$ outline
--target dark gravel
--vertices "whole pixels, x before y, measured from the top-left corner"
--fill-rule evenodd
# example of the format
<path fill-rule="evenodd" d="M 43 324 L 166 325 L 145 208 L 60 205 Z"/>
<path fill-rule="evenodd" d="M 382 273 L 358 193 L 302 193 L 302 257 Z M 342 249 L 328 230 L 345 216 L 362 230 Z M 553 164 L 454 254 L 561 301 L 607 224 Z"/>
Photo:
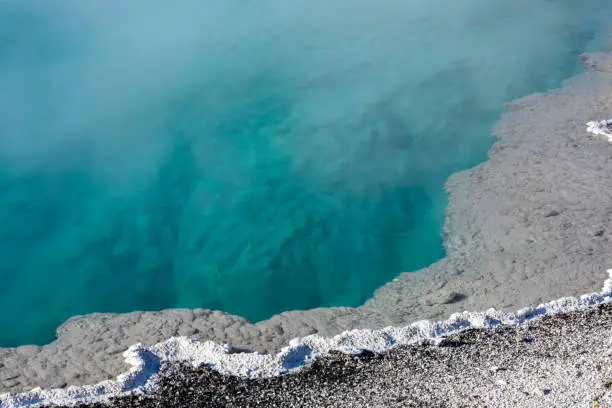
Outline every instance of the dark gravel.
<path fill-rule="evenodd" d="M 484 330 L 470 330 L 448 337 L 440 345 L 426 344 L 400 347 L 384 355 L 377 355 L 367 352 L 357 357 L 336 353 L 327 358 L 316 361 L 300 373 L 267 379 L 251 380 L 219 374 L 204 367 L 196 368 L 184 364 L 164 365 L 156 393 L 150 397 L 134 396 L 112 400 L 109 405 L 116 408 L 191 407 L 512 407 L 568 407 L 591 406 L 598 400 L 603 408 L 610 397 L 612 378 L 609 343 L 612 332 L 612 304 L 604 304 L 590 311 L 552 316 L 527 325 Z M 83 408 L 103 408 L 102 404 L 79 406 Z"/>

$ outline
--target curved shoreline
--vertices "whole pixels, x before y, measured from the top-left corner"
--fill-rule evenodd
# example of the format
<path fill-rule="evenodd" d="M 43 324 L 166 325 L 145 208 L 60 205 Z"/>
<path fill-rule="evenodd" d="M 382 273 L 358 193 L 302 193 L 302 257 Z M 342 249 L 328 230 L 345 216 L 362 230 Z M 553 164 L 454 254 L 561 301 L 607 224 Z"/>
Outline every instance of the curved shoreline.
<path fill-rule="evenodd" d="M 72 386 L 65 389 L 45 390 L 38 388 L 22 394 L 0 394 L 0 408 L 19 408 L 52 405 L 76 405 L 108 402 L 110 398 L 152 394 L 157 385 L 157 378 L 163 364 L 186 363 L 195 368 L 205 365 L 219 373 L 246 378 L 268 378 L 296 372 L 314 360 L 326 357 L 336 350 L 346 354 L 359 354 L 365 351 L 384 353 L 401 346 L 410 345 L 428 340 L 439 341 L 446 337 L 469 329 L 519 325 L 557 314 L 586 311 L 602 304 L 612 302 L 612 268 L 608 271 L 609 277 L 605 282 L 601 292 L 575 297 L 567 297 L 537 306 L 524 308 L 515 313 L 506 313 L 492 309 L 482 312 L 471 312 L 455 313 L 445 321 L 438 322 L 420 321 L 401 328 L 391 326 L 380 330 L 359 330 L 347 331 L 331 338 L 313 335 L 293 340 L 276 355 L 253 353 L 232 353 L 230 347 L 209 341 L 201 342 L 184 337 L 174 337 L 149 347 L 138 344 L 132 346 L 122 354 L 127 364 L 132 366 L 130 370 L 119 375 L 115 381 L 109 380 L 94 385 Z"/>
<path fill-rule="evenodd" d="M 391 325 L 400 326 L 424 318 L 437 320 L 461 310 L 485 310 L 491 307 L 507 310 L 594 290 L 604 278 L 602 271 L 612 264 L 612 254 L 607 253 L 608 237 L 612 237 L 612 182 L 608 180 L 612 167 L 612 146 L 606 141 L 588 137 L 584 123 L 612 116 L 612 54 L 598 53 L 585 57 L 585 64 L 590 70 L 567 81 L 562 89 L 526 97 L 512 103 L 497 125 L 493 135 L 499 139 L 490 151 L 488 161 L 474 168 L 451 176 L 446 185 L 449 196 L 445 227 L 446 258 L 421 271 L 403 274 L 377 291 L 372 299 L 360 308 L 325 308 L 284 313 L 253 325 L 243 318 L 216 311 L 174 309 L 160 312 L 137 312 L 125 314 L 97 314 L 72 318 L 57 330 L 58 340 L 46 346 L 25 346 L 0 350 L 0 391 L 20 391 L 36 386 L 50 388 L 95 383 L 116 376 L 127 369 L 120 353 L 138 341 L 150 346 L 173 336 L 187 336 L 227 343 L 239 348 L 276 352 L 291 339 L 317 333 L 322 336 L 331 336 L 352 329 L 377 329 Z"/>

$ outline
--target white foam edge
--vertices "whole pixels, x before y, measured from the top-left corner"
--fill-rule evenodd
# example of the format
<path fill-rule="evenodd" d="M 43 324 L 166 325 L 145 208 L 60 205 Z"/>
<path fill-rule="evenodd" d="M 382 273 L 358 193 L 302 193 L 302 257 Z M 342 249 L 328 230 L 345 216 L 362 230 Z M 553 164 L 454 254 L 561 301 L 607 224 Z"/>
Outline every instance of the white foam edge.
<path fill-rule="evenodd" d="M 506 325 L 517 325 L 560 313 L 567 313 L 587 310 L 603 303 L 612 302 L 612 269 L 607 269 L 608 277 L 601 292 L 588 294 L 577 297 L 566 297 L 534 307 L 527 307 L 515 313 L 509 313 L 492 309 L 482 312 L 466 312 L 452 314 L 446 321 L 433 322 L 423 320 L 404 327 L 388 327 L 378 330 L 350 330 L 330 338 L 314 335 L 294 339 L 276 355 L 256 353 L 231 353 L 231 346 L 210 341 L 199 341 L 184 337 L 174 337 L 149 347 L 139 344 L 129 347 L 123 354 L 126 363 L 131 366 L 130 370 L 120 375 L 114 380 L 107 380 L 94 385 L 72 386 L 62 389 L 46 389 L 36 388 L 28 392 L 0 394 L 0 408 L 17 408 L 64 405 L 69 406 L 86 403 L 107 402 L 110 398 L 132 395 L 146 395 L 155 390 L 158 373 L 163 362 L 178 362 L 189 363 L 196 367 L 204 365 L 223 374 L 252 378 L 266 378 L 295 372 L 314 359 L 328 355 L 332 350 L 350 354 L 358 354 L 365 350 L 380 353 L 386 352 L 398 346 L 419 343 L 426 340 L 437 342 L 449 335 L 473 328 L 488 328 Z"/>
<path fill-rule="evenodd" d="M 586 123 L 587 131 L 595 136 L 599 136 L 606 137 L 610 143 L 612 140 L 612 118 L 607 120 L 597 121 L 591 121 Z"/>

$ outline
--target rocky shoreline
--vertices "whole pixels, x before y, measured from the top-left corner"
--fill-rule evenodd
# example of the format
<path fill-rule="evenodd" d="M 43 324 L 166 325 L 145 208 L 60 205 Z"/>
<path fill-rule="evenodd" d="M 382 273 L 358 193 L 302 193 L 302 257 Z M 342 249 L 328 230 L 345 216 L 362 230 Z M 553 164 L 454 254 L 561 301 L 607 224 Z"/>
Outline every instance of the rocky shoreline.
<path fill-rule="evenodd" d="M 567 81 L 562 89 L 530 96 L 511 103 L 494 131 L 497 142 L 491 150 L 488 161 L 470 170 L 453 175 L 445 185 L 450 197 L 444 234 L 447 257 L 422 271 L 405 273 L 376 292 L 374 297 L 360 308 L 327 308 L 283 313 L 253 325 L 245 319 L 216 311 L 175 309 L 159 312 L 139 312 L 124 314 L 97 314 L 72 318 L 57 330 L 58 339 L 49 345 L 0 349 L 0 392 L 21 392 L 35 387 L 52 388 L 94 383 L 117 376 L 127 369 L 121 353 L 134 343 L 154 344 L 174 336 L 186 336 L 226 343 L 239 348 L 271 352 L 279 351 L 290 339 L 315 333 L 330 337 L 346 330 L 363 328 L 376 329 L 391 325 L 401 326 L 420 319 L 441 319 L 461 310 L 483 310 L 493 307 L 503 310 L 514 310 L 548 300 L 597 290 L 606 277 L 604 272 L 612 263 L 608 240 L 612 235 L 612 159 L 612 147 L 606 139 L 592 137 L 586 130 L 586 122 L 612 117 L 612 55 L 604 53 L 584 57 L 587 71 Z"/>
<path fill-rule="evenodd" d="M 247 379 L 218 373 L 203 366 L 195 368 L 188 364 L 169 364 L 162 367 L 157 390 L 150 396 L 133 396 L 113 399 L 107 404 L 78 405 L 82 408 L 99 408 L 110 406 L 119 408 L 190 407 L 454 407 L 488 406 L 495 407 L 597 407 L 612 405 L 612 302 L 587 311 L 549 316 L 523 325 L 488 329 L 472 329 L 449 336 L 437 344 L 425 341 L 420 344 L 402 346 L 383 354 L 364 352 L 358 355 L 338 353 L 317 360 L 299 373 L 265 379 Z"/>
<path fill-rule="evenodd" d="M 115 379 L 91 385 L 52 389 L 37 388 L 24 393 L 10 393 L 0 394 L 0 408 L 29 408 L 45 406 L 112 405 L 119 401 L 138 401 L 144 404 L 151 403 L 150 399 L 164 403 L 168 396 L 158 394 L 165 389 L 166 379 L 177 386 L 171 392 L 176 396 L 196 392 L 194 388 L 181 382 L 183 368 L 190 366 L 195 369 L 202 369 L 241 382 L 289 378 L 309 371 L 312 366 L 339 354 L 354 355 L 387 355 L 408 346 L 433 344 L 443 346 L 450 344 L 460 345 L 455 337 L 467 331 L 481 328 L 486 333 L 501 329 L 522 330 L 526 327 L 551 318 L 564 320 L 568 315 L 602 315 L 598 311 L 604 310 L 604 319 L 595 318 L 600 326 L 589 326 L 589 332 L 581 332 L 577 336 L 592 335 L 601 326 L 604 331 L 595 335 L 602 344 L 610 345 L 611 336 L 606 312 L 612 302 L 612 268 L 601 292 L 563 298 L 533 307 L 524 308 L 515 313 L 507 313 L 493 309 L 482 312 L 466 312 L 453 314 L 448 320 L 438 322 L 420 321 L 404 327 L 389 327 L 379 330 L 351 330 L 330 338 L 313 335 L 293 340 L 276 355 L 246 352 L 210 341 L 200 341 L 184 337 L 174 337 L 149 347 L 139 344 L 131 346 L 123 355 L 125 362 L 132 367 Z M 557 342 L 564 343 L 567 328 L 563 328 L 557 337 Z M 593 344 L 579 354 L 599 353 Z M 445 382 L 446 386 L 455 391 L 455 384 Z M 575 330 L 582 330 L 582 324 Z M 477 347 L 476 356 L 481 353 Z M 553 358 L 548 352 L 546 358 Z"/>

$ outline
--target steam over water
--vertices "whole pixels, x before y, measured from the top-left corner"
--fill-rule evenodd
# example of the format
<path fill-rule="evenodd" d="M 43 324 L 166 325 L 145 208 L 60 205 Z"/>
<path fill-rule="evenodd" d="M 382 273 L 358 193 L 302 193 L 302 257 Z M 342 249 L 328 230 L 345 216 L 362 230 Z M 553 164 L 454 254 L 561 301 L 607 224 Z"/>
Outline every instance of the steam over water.
<path fill-rule="evenodd" d="M 449 175 L 484 161 L 492 140 L 489 133 L 507 100 L 554 87 L 579 70 L 578 53 L 607 46 L 606 25 L 612 15 L 612 2 L 600 0 L 290 0 L 76 1 L 8 1 L 0 2 L 0 346 L 51 341 L 55 327 L 71 315 L 92 312 L 121 312 L 179 307 L 219 309 L 258 321 L 285 310 L 337 305 L 359 306 L 376 288 L 403 272 L 419 269 L 444 256 L 441 235 L 446 198 L 442 185 Z"/>

